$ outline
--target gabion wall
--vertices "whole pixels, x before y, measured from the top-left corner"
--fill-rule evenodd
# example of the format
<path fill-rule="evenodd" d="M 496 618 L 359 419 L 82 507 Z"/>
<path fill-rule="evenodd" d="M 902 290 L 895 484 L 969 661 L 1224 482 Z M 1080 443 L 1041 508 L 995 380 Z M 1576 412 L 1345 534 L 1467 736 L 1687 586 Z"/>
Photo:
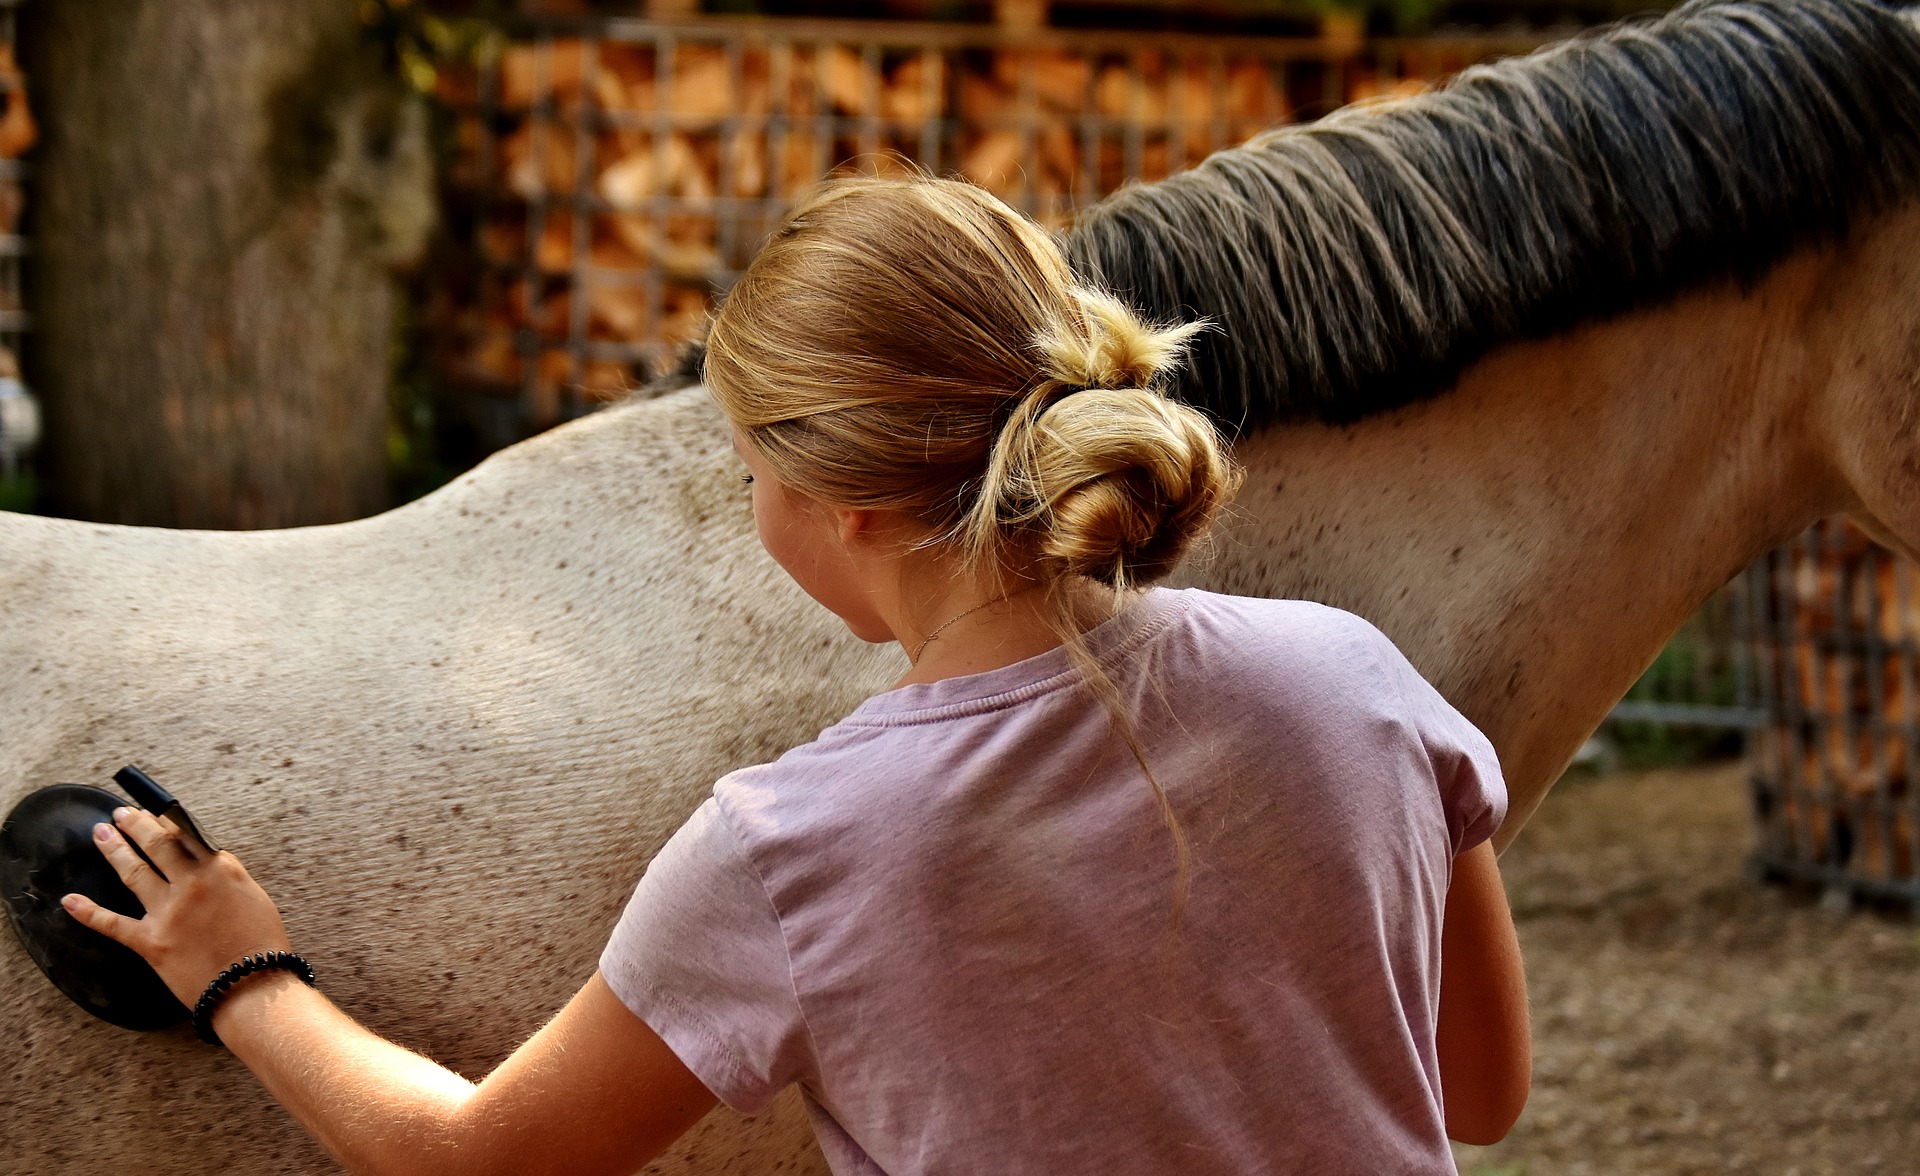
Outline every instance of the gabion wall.
<path fill-rule="evenodd" d="M 1818 882 L 1841 894 L 1904 900 L 1920 912 L 1920 865 L 1914 857 L 1914 831 L 1920 827 L 1920 792 L 1912 784 L 1920 746 L 1920 567 L 1880 547 L 1845 519 L 1827 520 L 1767 556 L 1745 575 L 1749 629 L 1762 722 L 1749 741 L 1749 753 L 1759 840 L 1756 863 L 1770 874 Z"/>
<path fill-rule="evenodd" d="M 523 435 L 580 413 L 641 381 L 698 328 L 793 196 L 838 167 L 880 172 L 910 164 L 972 178 L 1048 224 L 1130 180 L 1154 180 L 1278 123 L 1318 115 L 1349 101 L 1410 93 L 1478 59 L 1533 48 L 1532 37 L 1369 42 L 1360 38 L 1240 39 L 1053 31 L 1014 34 L 989 26 L 710 18 L 673 24 L 615 20 L 536 29 L 513 43 L 492 70 L 447 83 L 442 96 L 458 113 L 451 213 L 468 255 L 435 314 L 445 326 L 442 371 L 465 394 L 510 408 Z"/>
<path fill-rule="evenodd" d="M 35 142 L 36 129 L 29 105 L 25 79 L 15 56 L 15 18 L 19 0 L 0 0 L 0 478 L 10 482 L 19 474 L 23 458 L 40 436 L 38 405 L 21 384 L 19 359 L 22 337 L 29 323 L 22 302 L 21 261 L 27 249 L 20 230 L 25 204 L 24 184 L 26 169 L 20 158 Z"/>

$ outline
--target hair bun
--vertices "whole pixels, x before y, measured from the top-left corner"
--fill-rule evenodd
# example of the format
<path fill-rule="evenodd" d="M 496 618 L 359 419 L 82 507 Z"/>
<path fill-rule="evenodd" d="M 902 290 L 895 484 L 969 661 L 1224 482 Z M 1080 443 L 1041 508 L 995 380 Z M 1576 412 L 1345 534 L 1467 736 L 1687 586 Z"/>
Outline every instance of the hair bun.
<path fill-rule="evenodd" d="M 1061 397 L 1030 421 L 1026 450 L 1026 480 L 1044 509 L 1034 547 L 1051 575 L 1081 575 L 1118 588 L 1150 583 L 1170 573 L 1207 529 L 1241 480 L 1209 419 L 1146 388 L 1095 388 Z"/>
<path fill-rule="evenodd" d="M 1162 396 L 1154 385 L 1181 360 L 1189 340 L 1206 325 L 1152 326 L 1118 300 L 1099 291 L 1072 287 L 1072 317 L 1055 320 L 1032 341 L 1040 361 L 1040 381 L 1014 408 L 993 448 L 979 494 L 963 531 L 974 554 L 999 549 L 1021 550 L 1040 561 L 1043 580 L 1079 574 L 1119 589 L 1153 582 L 1175 568 L 1238 487 L 1241 477 L 1214 425 L 1203 413 Z"/>
<path fill-rule="evenodd" d="M 1154 327 L 1142 321 L 1133 310 L 1108 294 L 1078 287 L 1071 292 L 1083 321 L 1079 330 L 1067 323 L 1035 340 L 1046 376 L 1071 388 L 1146 388 L 1179 363 L 1192 336 L 1205 329 L 1206 323 L 1199 322 L 1170 327 Z"/>

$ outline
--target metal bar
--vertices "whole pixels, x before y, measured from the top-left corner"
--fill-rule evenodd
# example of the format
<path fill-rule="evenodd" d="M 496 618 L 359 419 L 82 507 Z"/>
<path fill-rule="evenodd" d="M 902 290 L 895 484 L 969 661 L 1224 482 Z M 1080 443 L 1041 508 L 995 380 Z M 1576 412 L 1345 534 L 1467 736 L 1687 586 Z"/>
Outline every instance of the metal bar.
<path fill-rule="evenodd" d="M 1136 50 L 1126 58 L 1127 102 L 1127 114 L 1122 131 L 1123 154 L 1122 161 L 1122 183 L 1142 179 L 1145 139 L 1144 130 L 1146 95 L 1140 51 Z"/>
<path fill-rule="evenodd" d="M 922 49 L 919 59 L 921 74 L 921 116 L 918 147 L 920 164 L 938 174 L 942 165 L 942 144 L 945 112 L 944 93 L 944 56 L 935 49 Z"/>
<path fill-rule="evenodd" d="M 859 79 L 861 109 L 859 113 L 857 148 L 863 160 L 861 171 L 876 172 L 880 170 L 882 122 L 880 108 L 882 71 L 880 44 L 869 41 L 861 50 Z"/>
<path fill-rule="evenodd" d="M 1880 857 L 1876 872 L 1891 876 L 1894 870 L 1893 858 L 1894 840 L 1891 762 L 1888 753 L 1885 713 L 1888 701 L 1886 689 L 1888 663 L 1885 642 L 1871 639 L 1866 659 L 1866 689 L 1868 693 L 1868 752 L 1866 760 L 1871 772 L 1872 790 L 1868 803 L 1871 811 L 1865 815 L 1877 834 Z M 1875 639 L 1883 633 L 1882 606 L 1879 589 L 1881 567 L 1887 563 L 1884 554 L 1870 551 L 1863 565 L 1866 573 L 1860 585 L 1864 607 L 1862 620 L 1865 633 Z"/>
<path fill-rule="evenodd" d="M 680 35 L 715 39 L 746 35 L 785 35 L 809 41 L 875 44 L 885 48 L 1006 49 L 1021 47 L 1072 52 L 1125 53 L 1138 47 L 1188 51 L 1226 44 L 1245 54 L 1308 60 L 1323 59 L 1327 46 L 1319 37 L 1221 36 L 1176 32 L 1136 32 L 1046 28 L 1011 32 L 999 26 L 905 21 L 869 21 L 740 15 L 655 20 L 629 18 L 593 19 L 546 18 L 509 24 L 509 33 L 517 28 L 545 34 L 599 35 L 611 40 L 648 40 L 668 29 Z M 1373 39 L 1373 45 L 1389 51 L 1425 46 L 1475 59 L 1498 54 L 1526 53 L 1561 38 L 1538 33 L 1440 33 L 1425 37 L 1388 37 Z"/>
<path fill-rule="evenodd" d="M 581 43 L 581 93 L 575 139 L 576 163 L 572 199 L 572 229 L 566 348 L 568 357 L 566 384 L 560 389 L 561 417 L 570 419 L 581 414 L 583 403 L 580 386 L 584 383 L 586 358 L 584 354 L 592 290 L 586 274 L 591 261 L 592 210 L 596 164 L 598 98 L 595 85 L 599 59 L 599 42 L 588 38 Z"/>
<path fill-rule="evenodd" d="M 814 134 L 812 175 L 817 176 L 824 175 L 830 166 L 837 164 L 837 160 L 830 161 L 835 150 L 836 128 L 832 107 L 832 100 L 826 84 L 827 48 L 825 42 L 815 42 L 812 47 L 811 62 L 811 74 L 813 85 L 813 112 Z"/>
<path fill-rule="evenodd" d="M 717 256 L 729 265 L 740 251 L 739 205 L 733 198 L 739 195 L 742 181 L 738 165 L 746 136 L 753 129 L 743 108 L 746 101 L 744 39 L 734 38 L 724 45 L 727 82 L 731 98 L 729 115 L 721 121 L 716 193 L 723 203 L 717 205 L 715 231 Z"/>
<path fill-rule="evenodd" d="M 1920 766 L 1920 675 L 1916 671 L 1916 656 L 1910 645 L 1899 652 L 1899 681 L 1906 720 L 1902 731 L 1905 755 L 1906 794 L 1904 811 L 1907 849 L 1907 882 L 1916 896 L 1913 914 L 1920 918 L 1920 780 L 1915 777 Z M 1916 595 L 1916 568 L 1904 559 L 1894 563 L 1896 601 L 1900 603 L 1901 637 L 1910 639 L 1915 606 L 1920 604 L 1920 595 Z"/>
<path fill-rule="evenodd" d="M 1347 62 L 1345 58 L 1337 59 L 1329 54 L 1322 56 L 1323 65 L 1322 88 L 1322 104 L 1324 108 L 1316 113 L 1316 117 L 1324 115 L 1343 105 L 1346 91 L 1345 78 Z"/>
<path fill-rule="evenodd" d="M 1185 54 L 1171 54 L 1167 55 L 1167 94 L 1166 105 L 1167 127 L 1166 143 L 1168 175 L 1187 169 L 1187 121 L 1191 117 L 1185 107 L 1188 96 L 1190 60 Z"/>
<path fill-rule="evenodd" d="M 1223 148 L 1231 136 L 1227 113 L 1227 92 L 1225 50 L 1216 45 L 1208 55 L 1209 81 L 1208 86 L 1211 104 L 1211 116 L 1208 122 L 1207 151 L 1209 155 Z"/>
<path fill-rule="evenodd" d="M 1920 905 L 1920 885 L 1863 877 L 1845 868 L 1762 850 L 1751 855 L 1750 861 L 1756 872 L 1812 883 L 1870 898 L 1888 899 Z"/>
<path fill-rule="evenodd" d="M 648 339 L 656 340 L 662 337 L 665 299 L 663 256 L 666 248 L 665 221 L 671 205 L 665 193 L 673 129 L 667 114 L 673 105 L 678 64 L 679 39 L 671 30 L 662 30 L 653 41 L 655 52 L 655 80 L 654 119 L 651 143 L 655 158 L 655 177 L 648 210 L 646 273 L 647 277 L 644 310 Z"/>
<path fill-rule="evenodd" d="M 1609 721 L 1647 723 L 1689 727 L 1750 730 L 1764 726 L 1769 720 L 1768 712 L 1757 707 L 1715 706 L 1642 700 L 1624 700 L 1615 704 L 1606 717 Z"/>
<path fill-rule="evenodd" d="M 517 349 L 521 362 L 522 407 L 530 413 L 538 401 L 541 349 L 537 326 L 544 280 L 539 263 L 539 252 L 545 229 L 547 214 L 546 168 L 548 144 L 548 126 L 555 113 L 552 91 L 553 69 L 553 38 L 547 37 L 541 40 L 536 51 L 535 90 L 532 106 L 528 114 L 533 193 L 529 201 L 526 224 L 527 243 L 522 280 L 522 294 L 525 317 L 517 332 Z"/>
<path fill-rule="evenodd" d="M 1080 128 L 1081 168 L 1071 191 L 1072 207 L 1077 209 L 1092 203 L 1097 194 L 1100 172 L 1100 159 L 1104 145 L 1103 125 L 1098 113 L 1096 88 L 1098 72 L 1097 67 L 1088 69 L 1080 104 L 1081 116 L 1076 120 Z M 1091 61 L 1097 63 L 1100 59 L 1098 54 L 1090 54 Z"/>

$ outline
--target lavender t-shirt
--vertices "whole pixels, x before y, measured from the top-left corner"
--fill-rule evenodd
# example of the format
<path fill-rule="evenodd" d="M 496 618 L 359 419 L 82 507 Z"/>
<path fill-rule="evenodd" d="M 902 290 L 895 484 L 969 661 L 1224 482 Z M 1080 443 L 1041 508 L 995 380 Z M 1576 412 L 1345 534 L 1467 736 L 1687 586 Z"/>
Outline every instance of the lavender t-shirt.
<path fill-rule="evenodd" d="M 1453 858 L 1492 834 L 1507 804 L 1494 750 L 1367 622 L 1312 604 L 1156 589 L 1088 639 L 1132 708 L 1140 740 L 1192 850 L 1180 921 L 1173 843 L 1144 775 L 1062 649 L 986 673 L 887 691 L 777 762 L 732 773 L 649 866 L 599 963 L 608 984 L 726 1105 L 753 1114 L 789 1083 L 800 1083 L 835 1173 L 1451 1173 L 1435 1051 L 1442 910 Z"/>

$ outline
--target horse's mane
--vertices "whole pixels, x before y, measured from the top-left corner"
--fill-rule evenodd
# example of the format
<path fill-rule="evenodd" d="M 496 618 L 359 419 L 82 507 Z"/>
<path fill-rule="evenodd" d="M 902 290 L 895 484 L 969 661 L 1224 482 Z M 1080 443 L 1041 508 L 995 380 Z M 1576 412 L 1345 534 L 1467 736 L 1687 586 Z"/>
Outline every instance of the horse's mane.
<path fill-rule="evenodd" d="M 1211 319 L 1174 391 L 1235 429 L 1291 420 L 1348 421 L 1437 394 L 1489 347 L 1656 302 L 1704 281 L 1728 277 L 1750 283 L 1794 250 L 1843 237 L 1851 221 L 1888 207 L 1920 182 L 1920 32 L 1894 8 L 1868 0 L 1697 0 L 1659 19 L 1620 25 L 1523 57 L 1467 70 L 1438 92 L 1393 105 L 1351 108 L 1309 125 L 1281 128 L 1161 182 L 1125 189 L 1083 213 L 1062 239 L 1076 270 L 1162 320 Z"/>
<path fill-rule="evenodd" d="M 628 399 L 652 399 L 702 383 L 706 350 L 704 329 L 700 335 L 689 341 L 669 356 L 662 370 L 639 388 L 631 392 Z"/>

